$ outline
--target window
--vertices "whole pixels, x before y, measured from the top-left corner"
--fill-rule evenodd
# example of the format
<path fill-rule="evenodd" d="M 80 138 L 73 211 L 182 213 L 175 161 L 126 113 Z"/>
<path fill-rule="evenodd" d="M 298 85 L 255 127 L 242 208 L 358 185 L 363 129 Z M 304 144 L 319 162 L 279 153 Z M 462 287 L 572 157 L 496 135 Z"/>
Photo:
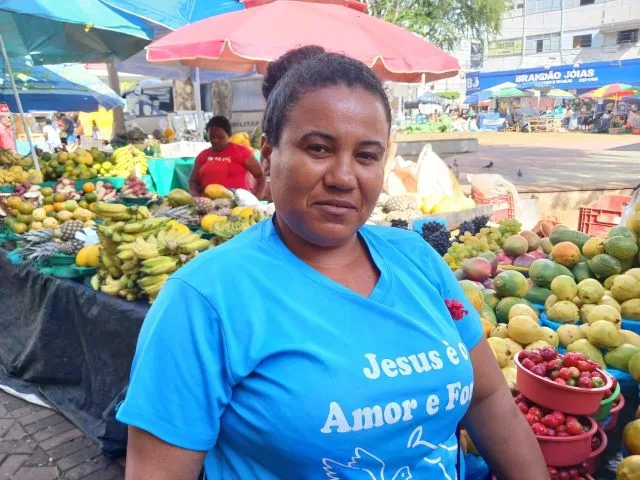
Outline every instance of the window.
<path fill-rule="evenodd" d="M 591 5 L 595 3 L 595 0 L 580 0 L 580 6 Z"/>
<path fill-rule="evenodd" d="M 573 37 L 573 48 L 590 48 L 592 45 L 592 37 L 591 33 L 586 35 L 578 35 Z"/>
<path fill-rule="evenodd" d="M 531 14 L 547 12 L 561 9 L 561 0 L 528 0 L 526 7 L 526 13 Z"/>
<path fill-rule="evenodd" d="M 522 52 L 522 39 L 510 39 L 506 40 L 492 41 L 488 43 L 487 53 L 487 57 L 494 57 L 516 55 L 520 55 Z"/>
<path fill-rule="evenodd" d="M 617 44 L 636 43 L 638 42 L 638 29 L 634 30 L 625 30 L 617 32 Z"/>
<path fill-rule="evenodd" d="M 526 42 L 526 53 L 545 53 L 559 51 L 560 47 L 560 34 L 558 33 L 539 35 L 527 37 Z"/>

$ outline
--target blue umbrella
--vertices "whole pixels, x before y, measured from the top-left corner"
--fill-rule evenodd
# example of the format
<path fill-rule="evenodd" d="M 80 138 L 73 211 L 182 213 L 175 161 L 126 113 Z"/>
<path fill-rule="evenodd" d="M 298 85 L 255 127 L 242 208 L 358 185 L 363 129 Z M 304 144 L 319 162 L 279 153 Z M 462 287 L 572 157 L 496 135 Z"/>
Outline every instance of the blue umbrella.
<path fill-rule="evenodd" d="M 100 106 L 110 109 L 119 106 L 124 106 L 124 100 L 96 77 L 91 74 L 82 66 L 77 64 L 65 65 L 31 66 L 26 59 L 12 59 L 15 82 L 24 111 L 95 111 Z M 0 102 L 8 104 L 11 111 L 17 111 L 17 105 L 14 97 L 10 90 L 10 80 L 6 69 L 4 75 L 0 76 Z"/>
<path fill-rule="evenodd" d="M 62 2 L 51 0 L 0 0 L 0 29 L 8 55 L 12 57 L 24 57 L 30 55 L 35 63 L 42 64 L 73 63 L 90 63 L 108 61 L 118 58 L 126 58 L 143 49 L 151 41 L 152 29 L 147 22 L 140 18 L 112 8 L 98 0 L 66 0 Z"/>
<path fill-rule="evenodd" d="M 490 99 L 492 96 L 492 92 L 486 91 L 481 91 L 476 93 L 469 95 L 465 98 L 464 103 L 469 105 L 473 105 L 486 100 Z"/>
<path fill-rule="evenodd" d="M 217 15 L 243 9 L 244 5 L 239 0 L 101 0 L 105 3 L 113 7 L 173 30 L 194 22 Z"/>

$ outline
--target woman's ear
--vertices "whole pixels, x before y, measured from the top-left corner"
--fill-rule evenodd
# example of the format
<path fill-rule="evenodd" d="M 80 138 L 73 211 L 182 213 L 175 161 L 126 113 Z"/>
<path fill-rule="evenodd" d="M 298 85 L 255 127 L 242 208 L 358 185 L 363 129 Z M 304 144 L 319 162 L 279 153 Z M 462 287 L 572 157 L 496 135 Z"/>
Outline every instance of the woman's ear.
<path fill-rule="evenodd" d="M 263 172 L 265 176 L 270 176 L 271 155 L 273 151 L 273 147 L 269 142 L 265 134 L 261 135 L 261 165 Z"/>

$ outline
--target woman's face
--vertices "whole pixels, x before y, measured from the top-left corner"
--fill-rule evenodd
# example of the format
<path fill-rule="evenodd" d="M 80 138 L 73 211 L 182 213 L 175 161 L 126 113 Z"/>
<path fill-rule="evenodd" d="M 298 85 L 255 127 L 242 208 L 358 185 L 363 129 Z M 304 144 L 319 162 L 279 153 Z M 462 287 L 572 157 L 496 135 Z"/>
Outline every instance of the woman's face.
<path fill-rule="evenodd" d="M 381 99 L 364 89 L 341 86 L 332 86 L 306 93 L 289 113 L 277 147 L 273 147 L 265 140 L 262 153 L 265 170 L 271 179 L 271 191 L 278 217 L 297 236 L 316 246 L 333 247 L 345 244 L 369 218 L 383 186 L 385 156 L 389 135 L 389 127 Z"/>
<path fill-rule="evenodd" d="M 218 151 L 223 150 L 228 145 L 229 141 L 229 137 L 225 130 L 219 127 L 211 127 L 209 130 L 209 137 L 213 148 Z"/>

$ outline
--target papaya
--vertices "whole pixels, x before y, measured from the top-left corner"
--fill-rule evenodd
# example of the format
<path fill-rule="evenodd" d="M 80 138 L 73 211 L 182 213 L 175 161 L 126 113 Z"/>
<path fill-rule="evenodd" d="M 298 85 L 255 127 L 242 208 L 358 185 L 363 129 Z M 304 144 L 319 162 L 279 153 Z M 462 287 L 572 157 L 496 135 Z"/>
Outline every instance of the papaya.
<path fill-rule="evenodd" d="M 555 296 L 556 295 L 551 294 L 544 303 L 545 309 L 547 311 L 555 304 L 560 300 Z"/>
<path fill-rule="evenodd" d="M 585 304 L 580 307 L 580 320 L 585 323 L 588 323 L 588 319 L 592 311 L 596 308 L 597 304 Z"/>
<path fill-rule="evenodd" d="M 605 243 L 605 252 L 621 261 L 633 259 L 638 253 L 638 246 L 634 238 L 631 238 L 623 236 L 614 236 L 608 238 Z"/>
<path fill-rule="evenodd" d="M 588 324 L 593 324 L 598 321 L 604 320 L 614 324 L 618 328 L 620 328 L 622 319 L 621 317 L 621 313 L 613 307 L 608 305 L 597 305 L 589 312 L 587 320 Z"/>
<path fill-rule="evenodd" d="M 638 281 L 640 282 L 640 268 L 632 268 L 624 272 L 627 275 L 629 275 L 633 277 Z"/>
<path fill-rule="evenodd" d="M 586 339 L 586 333 L 581 330 L 577 325 L 565 324 L 560 326 L 556 332 L 558 336 L 559 340 L 559 344 L 566 348 L 570 344 L 580 339 Z"/>
<path fill-rule="evenodd" d="M 631 344 L 624 343 L 607 352 L 604 357 L 607 366 L 614 369 L 627 372 L 629 371 L 628 365 L 631 358 L 636 354 L 640 352 L 640 349 L 636 346 Z"/>
<path fill-rule="evenodd" d="M 485 303 L 484 303 L 480 313 L 483 319 L 484 319 L 490 323 L 491 327 L 496 326 L 497 322 L 497 321 L 494 310 L 490 306 Z"/>
<path fill-rule="evenodd" d="M 555 262 L 547 259 L 538 259 L 531 263 L 529 270 L 529 276 L 530 278 L 536 286 L 544 288 L 549 288 L 554 278 L 560 274 Z"/>
<path fill-rule="evenodd" d="M 534 308 L 529 302 L 522 298 L 516 297 L 506 297 L 501 299 L 495 309 L 497 321 L 500 323 L 507 323 L 509 319 L 509 312 L 512 306 L 519 304 L 524 304 Z"/>
<path fill-rule="evenodd" d="M 612 349 L 622 344 L 622 337 L 614 324 L 605 320 L 599 320 L 589 325 L 590 327 L 587 333 L 587 338 L 590 343 L 599 348 L 603 348 Z"/>
<path fill-rule="evenodd" d="M 548 327 L 544 326 L 540 328 L 539 335 L 539 340 L 542 340 L 549 344 L 554 348 L 558 348 L 559 344 L 559 335 L 552 329 Z"/>
<path fill-rule="evenodd" d="M 509 311 L 508 318 L 510 319 L 516 316 L 528 316 L 538 324 L 539 319 L 537 311 L 525 304 L 516 304 L 511 307 Z"/>
<path fill-rule="evenodd" d="M 621 307 L 620 303 L 615 300 L 615 299 L 608 295 L 604 295 L 600 301 L 599 300 L 598 305 L 608 305 L 612 307 L 618 311 L 619 312 L 621 312 Z"/>
<path fill-rule="evenodd" d="M 529 287 L 526 277 L 520 272 L 513 270 L 508 270 L 499 274 L 495 277 L 493 282 L 496 293 L 501 298 L 513 296 L 516 297 L 523 297 L 527 294 Z"/>
<path fill-rule="evenodd" d="M 640 283 L 633 277 L 628 275 L 622 274 L 615 279 L 611 287 L 611 293 L 613 298 L 620 303 L 636 298 L 640 298 Z"/>
<path fill-rule="evenodd" d="M 615 226 L 610 229 L 607 233 L 607 238 L 611 238 L 617 236 L 622 236 L 636 240 L 635 235 L 631 229 L 626 226 Z"/>
<path fill-rule="evenodd" d="M 494 310 L 499 301 L 499 299 L 497 296 L 495 291 L 490 289 L 486 289 L 482 292 L 484 299 L 484 303 L 488 305 Z"/>
<path fill-rule="evenodd" d="M 546 313 L 548 318 L 552 321 L 559 323 L 577 323 L 580 319 L 580 312 L 577 306 L 573 302 L 562 300 L 554 304 Z"/>
<path fill-rule="evenodd" d="M 596 256 L 596 255 L 605 253 L 605 245 L 606 239 L 601 237 L 593 237 L 586 241 L 582 248 L 582 253 L 588 260 Z"/>
<path fill-rule="evenodd" d="M 619 274 L 615 274 L 608 277 L 604 280 L 603 285 L 604 286 L 606 290 L 610 290 L 612 286 L 615 279 L 616 278 L 620 275 Z"/>
<path fill-rule="evenodd" d="M 578 295 L 583 302 L 589 304 L 597 304 L 601 300 L 605 293 L 605 289 L 597 280 L 593 279 L 587 279 L 582 281 L 578 285 Z"/>
<path fill-rule="evenodd" d="M 557 275 L 565 275 L 575 279 L 575 278 L 571 270 L 565 266 L 558 263 L 555 264 L 556 267 Z"/>
<path fill-rule="evenodd" d="M 525 350 L 536 350 L 552 346 L 552 345 L 547 342 L 544 340 L 537 340 L 525 346 Z"/>
<path fill-rule="evenodd" d="M 591 272 L 586 262 L 581 261 L 572 268 L 572 272 L 574 276 L 576 282 L 579 282 L 583 280 L 588 278 L 592 278 Z"/>
<path fill-rule="evenodd" d="M 508 328 L 506 324 L 504 323 L 498 323 L 496 326 L 491 329 L 490 333 L 490 337 L 497 337 L 505 339 L 508 338 Z"/>
<path fill-rule="evenodd" d="M 603 280 L 613 275 L 620 274 L 622 270 L 622 265 L 618 259 L 606 253 L 597 255 L 587 262 L 590 269 L 596 278 Z"/>
<path fill-rule="evenodd" d="M 463 280 L 458 282 L 459 283 L 472 306 L 480 313 L 484 303 L 484 299 L 482 294 L 478 288 L 475 283 L 469 280 Z"/>
<path fill-rule="evenodd" d="M 172 190 L 171 190 L 167 196 L 167 199 L 171 207 L 190 206 L 194 206 L 195 202 L 192 196 L 186 191 L 182 189 L 177 188 Z"/>
<path fill-rule="evenodd" d="M 621 304 L 621 312 L 622 318 L 632 320 L 640 320 L 640 299 L 632 299 L 626 301 Z"/>
<path fill-rule="evenodd" d="M 566 228 L 564 229 L 554 229 L 549 237 L 551 241 L 554 246 L 560 243 L 565 242 L 570 242 L 577 246 L 581 250 L 585 243 L 589 240 L 590 236 L 578 231 Z"/>
<path fill-rule="evenodd" d="M 555 244 L 551 253 L 551 259 L 557 263 L 566 267 L 571 268 L 579 262 L 581 257 L 581 252 L 579 247 L 573 243 L 568 241 Z"/>
<path fill-rule="evenodd" d="M 537 322 L 536 322 L 527 316 L 519 315 L 510 319 L 508 323 L 508 329 L 509 337 L 522 345 L 527 345 L 539 339 L 540 337 L 540 328 Z"/>
<path fill-rule="evenodd" d="M 572 300 L 577 294 L 577 286 L 573 278 L 565 275 L 559 275 L 552 281 L 551 286 L 551 292 L 560 300 Z"/>
<path fill-rule="evenodd" d="M 535 285 L 530 286 L 526 296 L 525 297 L 527 300 L 534 304 L 540 305 L 544 305 L 548 297 L 552 294 L 551 290 Z"/>

